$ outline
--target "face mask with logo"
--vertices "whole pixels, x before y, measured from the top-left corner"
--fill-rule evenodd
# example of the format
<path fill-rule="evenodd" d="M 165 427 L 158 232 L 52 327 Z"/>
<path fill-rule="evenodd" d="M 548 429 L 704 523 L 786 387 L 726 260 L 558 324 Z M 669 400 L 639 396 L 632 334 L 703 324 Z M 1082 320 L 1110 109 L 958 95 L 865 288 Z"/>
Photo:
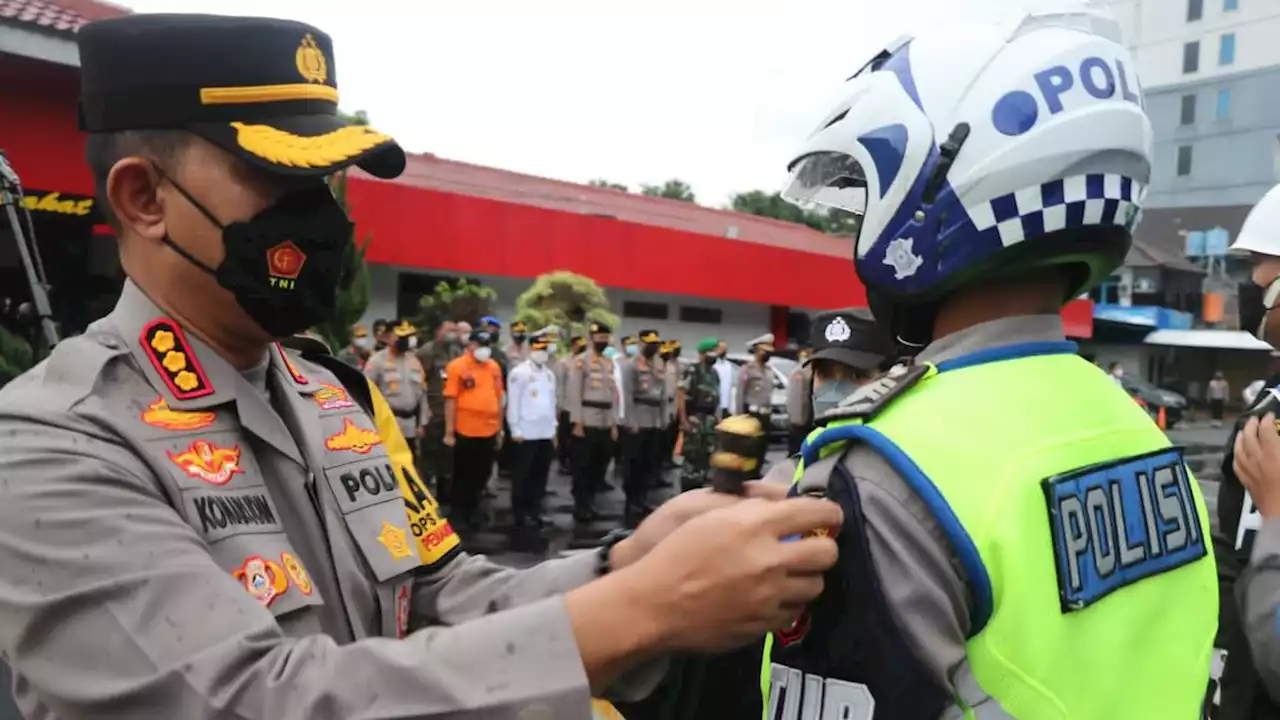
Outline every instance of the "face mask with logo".
<path fill-rule="evenodd" d="M 530 359 L 536 364 L 540 366 L 545 364 L 548 359 L 548 350 L 534 350 L 530 352 Z"/>
<path fill-rule="evenodd" d="M 633 345 L 626 345 L 625 348 L 625 354 L 629 357 L 634 357 L 638 354 L 637 351 L 637 346 Z"/>
<path fill-rule="evenodd" d="M 819 417 L 835 407 L 844 399 L 858 388 L 856 382 L 849 380 L 835 380 L 824 382 L 814 388 L 812 395 L 813 417 Z"/>
<path fill-rule="evenodd" d="M 167 236 L 163 242 L 189 262 L 213 276 L 221 287 L 229 291 L 244 310 L 267 334 L 278 338 L 290 336 L 332 318 L 336 309 L 337 290 L 342 282 L 346 256 L 351 244 L 352 224 L 326 184 L 317 183 L 314 187 L 287 195 L 249 220 L 223 224 L 185 189 L 170 177 L 170 182 L 192 205 L 221 230 L 225 256 L 217 268 L 208 267 Z"/>
<path fill-rule="evenodd" d="M 476 360 L 483 363 L 488 361 L 492 356 L 492 349 L 486 346 L 482 346 L 474 349 L 473 354 Z"/>

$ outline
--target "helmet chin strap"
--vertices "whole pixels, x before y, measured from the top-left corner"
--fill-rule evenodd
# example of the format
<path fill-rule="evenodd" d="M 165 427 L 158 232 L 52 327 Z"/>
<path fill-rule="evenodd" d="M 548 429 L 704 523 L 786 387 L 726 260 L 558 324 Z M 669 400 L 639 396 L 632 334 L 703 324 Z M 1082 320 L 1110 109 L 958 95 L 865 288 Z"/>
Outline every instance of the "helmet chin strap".
<path fill-rule="evenodd" d="M 938 311 L 938 303 L 932 302 L 916 305 L 906 305 L 895 303 L 886 296 L 868 288 L 867 292 L 868 304 L 878 325 L 893 337 L 901 355 L 914 356 L 933 340 L 933 330 Z"/>

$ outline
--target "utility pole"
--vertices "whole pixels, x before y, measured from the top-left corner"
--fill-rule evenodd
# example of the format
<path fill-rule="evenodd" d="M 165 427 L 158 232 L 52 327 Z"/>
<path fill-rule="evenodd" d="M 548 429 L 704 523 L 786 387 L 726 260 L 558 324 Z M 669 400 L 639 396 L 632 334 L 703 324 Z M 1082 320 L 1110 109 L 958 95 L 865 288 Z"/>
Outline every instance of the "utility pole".
<path fill-rule="evenodd" d="M 48 295 L 49 286 L 40 257 L 29 212 L 22 203 L 23 193 L 19 177 L 8 162 L 4 152 L 0 149 L 0 205 L 4 208 L 11 234 L 17 246 L 30 288 L 33 303 L 41 324 L 47 348 L 52 349 L 58 342 L 57 330 L 52 317 L 52 310 Z M 19 220 L 25 220 L 25 226 L 29 232 L 24 232 L 24 224 Z"/>

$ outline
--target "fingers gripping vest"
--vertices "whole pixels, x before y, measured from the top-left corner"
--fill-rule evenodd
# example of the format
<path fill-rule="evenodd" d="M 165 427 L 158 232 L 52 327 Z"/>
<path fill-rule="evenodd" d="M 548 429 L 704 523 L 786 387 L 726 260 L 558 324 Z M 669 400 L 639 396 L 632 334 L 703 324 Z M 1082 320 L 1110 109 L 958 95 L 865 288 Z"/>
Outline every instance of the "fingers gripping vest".
<path fill-rule="evenodd" d="M 1097 369 L 1077 356 L 1071 343 L 1030 343 L 982 351 L 921 370 L 919 381 L 868 387 L 841 404 L 849 416 L 812 433 L 803 451 L 806 466 L 861 442 L 885 458 L 927 505 L 948 537 L 972 600 L 971 632 L 966 646 L 968 678 L 956 685 L 961 698 L 950 698 L 958 717 L 1012 717 L 1024 719 L 1197 718 L 1208 674 L 1217 617 L 1217 590 L 1203 498 L 1180 456 L 1146 414 Z M 860 629 L 856 620 L 833 620 L 820 615 L 858 613 L 858 606 L 832 607 L 825 597 L 812 606 L 808 636 L 788 648 L 775 636 L 770 656 L 784 668 L 765 668 L 762 684 L 790 668 L 801 671 L 799 715 L 778 714 L 768 720 L 826 719 L 826 703 L 808 715 L 810 693 L 837 691 L 852 698 L 848 685 L 862 686 L 873 701 L 875 717 L 936 718 L 931 698 L 910 699 L 914 689 L 884 677 L 877 652 L 908 665 L 897 653 L 902 640 L 892 625 Z M 855 584 L 882 599 L 874 566 L 842 544 L 836 594 Z M 845 534 L 857 534 L 853 548 L 866 547 L 853 481 L 836 473 L 828 490 L 846 508 Z M 992 698 L 980 716 L 967 706 L 984 696 Z M 837 717 L 860 720 L 847 702 Z M 789 696 L 774 706 L 795 706 Z M 837 635 L 813 642 L 822 631 Z"/>

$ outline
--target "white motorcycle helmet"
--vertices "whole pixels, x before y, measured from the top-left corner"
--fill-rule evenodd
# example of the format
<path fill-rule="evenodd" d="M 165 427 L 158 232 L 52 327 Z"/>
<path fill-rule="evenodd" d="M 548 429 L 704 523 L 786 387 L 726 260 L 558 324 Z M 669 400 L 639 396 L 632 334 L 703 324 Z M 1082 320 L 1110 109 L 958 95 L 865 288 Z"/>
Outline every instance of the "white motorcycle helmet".
<path fill-rule="evenodd" d="M 1250 211 L 1235 242 L 1230 246 L 1229 253 L 1239 255 L 1257 255 L 1280 257 L 1280 184 L 1267 192 L 1263 197 Z M 1250 282 L 1241 287 L 1239 301 L 1242 328 L 1252 332 L 1260 339 L 1265 341 L 1266 317 L 1280 302 L 1280 276 L 1271 280 L 1264 290 Z"/>
<path fill-rule="evenodd" d="M 816 204 L 861 215 L 854 262 L 876 317 L 907 346 L 930 342 L 938 301 L 959 287 L 1040 266 L 1069 265 L 1075 269 L 1064 303 L 1105 279 L 1124 261 L 1150 174 L 1153 140 L 1133 62 L 1114 19 L 1093 9 L 1027 14 L 1014 24 L 945 29 L 892 43 L 847 81 L 842 99 L 789 163 L 791 177 L 783 197 L 800 205 Z"/>

